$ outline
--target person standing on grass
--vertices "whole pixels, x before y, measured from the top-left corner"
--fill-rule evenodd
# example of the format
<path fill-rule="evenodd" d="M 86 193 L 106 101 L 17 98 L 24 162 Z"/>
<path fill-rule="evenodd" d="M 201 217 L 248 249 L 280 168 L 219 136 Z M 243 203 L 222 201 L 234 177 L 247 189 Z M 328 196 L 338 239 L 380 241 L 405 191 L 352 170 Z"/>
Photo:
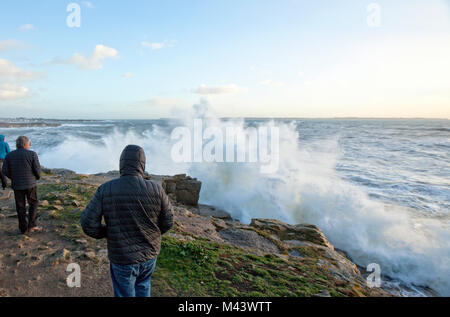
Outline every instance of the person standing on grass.
<path fill-rule="evenodd" d="M 173 226 L 173 211 L 167 195 L 160 185 L 144 178 L 146 159 L 144 151 L 141 147 L 134 145 L 128 145 L 123 151 L 120 158 L 120 177 L 101 185 L 88 205 L 81 215 L 81 223 L 83 230 L 88 236 L 98 239 L 107 238 L 108 254 L 110 262 L 110 270 L 115 297 L 150 297 L 151 283 L 151 278 L 156 265 L 156 260 L 161 248 L 161 236 Z M 103 218 L 105 223 L 101 223 Z"/>
<path fill-rule="evenodd" d="M 16 150 L 9 153 L 5 158 L 1 172 L 11 180 L 11 186 L 14 191 L 16 207 L 19 223 L 19 229 L 22 234 L 42 231 L 42 228 L 37 226 L 37 211 L 39 202 L 37 196 L 37 181 L 41 176 L 41 169 L 37 153 L 30 150 L 31 143 L 26 136 L 19 136 L 16 141 Z M 29 207 L 27 216 L 26 202 L 28 202 Z"/>
<path fill-rule="evenodd" d="M 3 190 L 5 190 L 7 186 L 7 181 L 6 176 L 1 172 L 4 160 L 7 154 L 10 153 L 10 149 L 9 144 L 5 141 L 5 137 L 4 135 L 0 135 L 0 176 Z"/>

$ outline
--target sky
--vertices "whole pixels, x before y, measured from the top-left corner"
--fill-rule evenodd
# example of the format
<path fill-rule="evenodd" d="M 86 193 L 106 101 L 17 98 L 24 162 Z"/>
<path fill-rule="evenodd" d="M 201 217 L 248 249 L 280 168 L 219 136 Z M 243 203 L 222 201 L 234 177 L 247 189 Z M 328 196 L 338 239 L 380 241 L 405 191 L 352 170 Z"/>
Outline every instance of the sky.
<path fill-rule="evenodd" d="M 107 119 L 147 119 L 179 116 L 200 102 L 209 104 L 212 110 L 222 117 L 296 117 L 309 118 L 350 117 L 450 118 L 450 0 L 339 0 L 169 0 L 161 1 L 139 0 L 121 1 L 99 0 L 73 2 L 58 0 L 11 0 L 2 2 L 0 9 L 0 117 L 23 117 Z"/>

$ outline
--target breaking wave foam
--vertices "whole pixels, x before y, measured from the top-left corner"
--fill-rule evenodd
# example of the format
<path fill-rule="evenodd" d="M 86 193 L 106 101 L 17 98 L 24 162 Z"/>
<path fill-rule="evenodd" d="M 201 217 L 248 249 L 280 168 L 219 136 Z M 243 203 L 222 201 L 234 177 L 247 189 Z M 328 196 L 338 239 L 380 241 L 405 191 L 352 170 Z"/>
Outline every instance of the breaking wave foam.
<path fill-rule="evenodd" d="M 69 168 L 80 173 L 93 173 L 117 170 L 120 153 L 127 144 L 138 144 L 145 149 L 147 156 L 147 172 L 164 175 L 187 173 L 202 180 L 201 202 L 214 205 L 230 212 L 233 217 L 247 223 L 253 218 L 274 218 L 291 223 L 311 223 L 320 227 L 335 246 L 347 252 L 354 262 L 364 267 L 371 263 L 379 263 L 383 273 L 407 283 L 429 286 L 445 296 L 450 295 L 450 255 L 448 218 L 434 218 L 397 205 L 391 205 L 371 199 L 363 189 L 340 178 L 335 167 L 340 158 L 340 150 L 337 138 L 307 143 L 300 141 L 295 124 L 279 124 L 280 131 L 280 163 L 278 172 L 273 175 L 260 174 L 258 164 L 240 163 L 230 163 L 174 164 L 170 157 L 172 142 L 168 132 L 155 124 L 141 135 L 130 130 L 125 133 L 117 131 L 95 142 L 69 136 L 60 145 L 42 152 L 41 159 L 44 166 Z M 223 127 L 231 123 L 212 118 L 208 123 Z M 233 123 L 245 127 L 243 122 L 238 120 Z"/>

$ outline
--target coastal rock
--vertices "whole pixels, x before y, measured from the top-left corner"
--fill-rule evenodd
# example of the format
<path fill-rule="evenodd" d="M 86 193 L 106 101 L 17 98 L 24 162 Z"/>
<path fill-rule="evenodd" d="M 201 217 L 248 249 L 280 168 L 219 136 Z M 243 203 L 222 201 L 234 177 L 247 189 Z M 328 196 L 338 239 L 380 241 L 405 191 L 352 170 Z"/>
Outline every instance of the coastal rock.
<path fill-rule="evenodd" d="M 70 259 L 71 255 L 70 251 L 66 249 L 63 249 L 59 250 L 54 254 L 53 263 L 55 265 L 60 264 L 58 263 L 64 262 Z"/>
<path fill-rule="evenodd" d="M 235 295 L 244 296 L 250 293 L 272 296 L 389 296 L 379 288 L 369 289 L 365 279 L 359 272 L 357 267 L 339 250 L 335 250 L 318 227 L 306 224 L 292 225 L 275 220 L 263 219 L 254 219 L 250 225 L 231 219 L 229 213 L 216 207 L 197 204 L 202 183 L 185 175 L 169 176 L 147 175 L 155 182 L 163 184 L 171 198 L 174 209 L 174 227 L 164 236 L 162 250 L 166 261 L 161 261 L 159 269 L 168 285 L 177 285 L 178 271 L 173 269 L 172 263 L 177 262 L 187 280 L 183 282 L 183 288 L 174 286 L 173 290 L 164 283 L 155 283 L 155 292 L 159 295 L 177 295 L 196 296 L 206 294 L 213 296 L 218 294 L 214 288 L 209 294 L 203 285 L 211 283 L 203 279 L 207 274 L 197 270 L 202 265 L 213 268 L 211 280 L 229 288 Z M 5 264 L 10 275 L 0 274 L 0 278 L 22 276 L 28 268 L 33 267 L 33 274 L 43 277 L 41 283 L 32 284 L 36 289 L 25 288 L 20 292 L 14 290 L 14 285 L 8 287 L 9 295 L 25 295 L 43 291 L 43 285 L 56 285 L 60 279 L 59 275 L 50 274 L 45 270 L 50 266 L 59 264 L 58 269 L 62 271 L 69 262 L 82 263 L 83 276 L 90 276 L 84 280 L 83 295 L 96 296 L 111 296 L 111 289 L 104 279 L 108 277 L 107 244 L 105 240 L 87 239 L 80 227 L 79 214 L 99 185 L 115 177 L 118 172 L 108 174 L 90 175 L 82 179 L 77 175 L 65 178 L 50 174 L 43 176 L 39 183 L 42 200 L 47 200 L 49 206 L 40 209 L 40 224 L 47 230 L 42 234 L 27 238 L 17 235 L 17 217 L 13 201 L 0 201 L 0 209 L 7 208 L 0 223 L 4 229 L 2 249 L 4 255 L 0 257 L 0 267 Z M 59 296 L 74 296 L 73 290 L 65 287 L 57 290 L 45 288 L 47 294 Z M 65 208 L 66 214 L 55 209 L 53 205 Z M 72 206 L 72 201 L 80 202 L 81 206 Z M 188 192 L 184 195 L 176 193 L 180 190 Z M 61 201 L 61 205 L 56 204 L 57 199 Z"/>
<path fill-rule="evenodd" d="M 220 243 L 224 242 L 217 232 L 216 228 L 211 222 L 210 218 L 200 216 L 196 215 L 189 216 L 182 213 L 175 212 L 174 217 L 175 215 L 174 223 L 175 221 L 175 227 L 173 231 L 178 230 L 198 238 L 202 238 Z"/>
<path fill-rule="evenodd" d="M 61 211 L 65 208 L 59 205 L 53 205 L 52 208 L 53 209 L 57 211 Z"/>
<path fill-rule="evenodd" d="M 255 232 L 251 230 L 242 229 L 236 228 L 231 228 L 225 230 L 219 231 L 220 237 L 231 244 L 236 246 L 250 248 L 258 251 L 263 254 L 280 253 L 279 248 L 274 243 Z"/>
<path fill-rule="evenodd" d="M 48 207 L 49 206 L 49 202 L 46 200 L 42 200 L 44 201 L 41 201 L 39 205 L 42 207 Z"/>
<path fill-rule="evenodd" d="M 170 196 L 175 197 L 177 203 L 178 203 L 190 206 L 197 206 L 198 204 L 199 196 L 201 188 L 201 182 L 194 178 L 182 174 L 171 177 L 164 177 L 162 180 L 162 186 L 166 193 Z"/>
<path fill-rule="evenodd" d="M 55 210 L 48 210 L 43 213 L 44 218 L 48 219 L 51 218 L 56 218 L 57 216 L 57 211 Z"/>
<path fill-rule="evenodd" d="M 313 225 L 305 224 L 290 225 L 277 220 L 269 219 L 253 219 L 250 226 L 265 234 L 269 234 L 270 238 L 277 237 L 276 241 L 280 242 L 282 247 L 286 250 L 290 256 L 297 258 L 318 258 L 317 266 L 325 267 L 338 281 L 346 281 L 350 279 L 362 279 L 360 272 L 355 264 L 342 254 L 336 251 L 319 228 Z"/>
<path fill-rule="evenodd" d="M 81 246 L 86 246 L 88 242 L 87 241 L 86 239 L 77 239 L 74 241 L 78 244 L 83 245 Z"/>
<path fill-rule="evenodd" d="M 0 200 L 4 201 L 9 200 L 12 196 L 12 194 L 13 192 L 9 190 L 5 192 L 4 192 L 0 198 Z"/>
<path fill-rule="evenodd" d="M 169 236 L 178 240 L 183 241 L 192 241 L 195 239 L 193 238 L 192 237 L 188 235 L 184 235 L 173 233 L 169 232 L 171 233 L 168 233 L 168 237 Z"/>
<path fill-rule="evenodd" d="M 96 253 L 93 251 L 88 251 L 84 253 L 84 255 L 87 259 L 91 260 L 95 260 L 96 258 Z"/>
<path fill-rule="evenodd" d="M 74 171 L 66 169 L 60 168 L 48 169 L 50 168 L 41 167 L 41 171 L 46 174 L 53 175 L 62 176 L 75 175 L 76 173 Z"/>
<path fill-rule="evenodd" d="M 109 171 L 106 173 L 101 173 L 93 174 L 96 176 L 107 176 L 112 178 L 116 178 L 120 176 L 120 172 L 117 170 L 112 170 L 114 171 Z"/>
<path fill-rule="evenodd" d="M 75 175 L 76 173 L 74 171 L 66 169 L 58 168 L 56 169 L 52 169 L 52 174 L 59 175 L 57 176 L 62 176 Z"/>
<path fill-rule="evenodd" d="M 56 193 L 52 192 L 48 193 L 43 196 L 43 199 L 49 201 L 53 201 L 58 199 L 58 195 Z"/>
<path fill-rule="evenodd" d="M 323 290 L 323 291 L 317 294 L 311 296 L 314 297 L 331 297 L 331 296 L 328 290 Z"/>
<path fill-rule="evenodd" d="M 232 219 L 231 215 L 227 212 L 225 211 L 212 206 L 199 204 L 201 205 L 198 205 L 198 210 L 197 214 L 204 216 L 211 216 L 215 218 L 230 220 Z"/>
<path fill-rule="evenodd" d="M 271 234 L 288 244 L 296 244 L 302 246 L 306 244 L 313 244 L 334 250 L 334 248 L 327 239 L 318 227 L 308 224 L 304 224 L 290 225 L 274 219 L 252 219 L 250 226 L 257 229 L 262 230 Z"/>
<path fill-rule="evenodd" d="M 223 230 L 228 228 L 228 226 L 226 222 L 224 220 L 220 219 L 214 219 L 213 217 L 212 221 L 211 221 L 214 226 L 219 230 Z"/>

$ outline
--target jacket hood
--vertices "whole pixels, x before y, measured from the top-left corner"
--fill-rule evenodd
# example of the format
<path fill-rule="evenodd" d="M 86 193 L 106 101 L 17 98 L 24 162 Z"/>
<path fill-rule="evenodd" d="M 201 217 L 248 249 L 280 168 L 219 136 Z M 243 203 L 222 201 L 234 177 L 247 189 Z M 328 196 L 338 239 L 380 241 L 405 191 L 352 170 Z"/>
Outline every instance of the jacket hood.
<path fill-rule="evenodd" d="M 146 158 L 144 150 L 140 146 L 134 145 L 127 145 L 123 151 L 120 158 L 120 176 L 139 176 L 143 177 L 145 169 L 146 162 Z"/>
<path fill-rule="evenodd" d="M 5 136 L 4 135 L 0 135 L 0 142 L 4 142 L 5 138 Z"/>

